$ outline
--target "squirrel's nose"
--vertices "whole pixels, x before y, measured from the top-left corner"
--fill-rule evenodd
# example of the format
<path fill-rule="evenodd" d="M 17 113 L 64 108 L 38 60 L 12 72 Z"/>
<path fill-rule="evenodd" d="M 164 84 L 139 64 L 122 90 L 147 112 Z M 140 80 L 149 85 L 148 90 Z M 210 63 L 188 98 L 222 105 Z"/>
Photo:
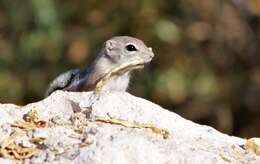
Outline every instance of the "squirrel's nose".
<path fill-rule="evenodd" d="M 150 55 L 151 59 L 152 58 L 154 57 L 154 53 L 152 52 Z"/>
<path fill-rule="evenodd" d="M 154 56 L 154 54 L 151 47 L 148 47 L 148 50 L 151 52 L 149 54 L 152 59 Z"/>

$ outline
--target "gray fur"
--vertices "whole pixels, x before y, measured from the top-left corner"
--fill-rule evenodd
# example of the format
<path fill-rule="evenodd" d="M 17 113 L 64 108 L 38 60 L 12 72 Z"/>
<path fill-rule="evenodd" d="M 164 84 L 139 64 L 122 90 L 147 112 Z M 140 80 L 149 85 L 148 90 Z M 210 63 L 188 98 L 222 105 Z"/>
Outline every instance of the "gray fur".
<path fill-rule="evenodd" d="M 141 40 L 132 37 L 124 36 L 117 36 L 119 37 L 114 37 L 105 42 L 103 47 L 98 54 L 95 59 L 89 67 L 82 71 L 76 69 L 68 71 L 60 75 L 50 84 L 49 88 L 46 93 L 46 97 L 56 90 L 77 91 L 89 91 L 94 89 L 98 81 L 102 78 L 105 73 L 118 66 L 125 63 L 137 60 L 141 60 L 145 63 L 149 63 L 152 59 L 154 55 L 151 49 L 146 46 Z M 105 84 L 101 90 L 114 91 L 126 91 L 130 78 L 130 74 L 132 70 L 143 68 L 141 67 L 136 67 L 126 71 L 118 74 L 110 78 Z M 138 49 L 135 51 L 128 51 L 125 47 L 129 44 L 133 45 Z"/>
<path fill-rule="evenodd" d="M 63 73 L 54 79 L 52 83 L 50 84 L 48 89 L 45 94 L 45 96 L 48 96 L 49 95 L 56 90 L 63 89 L 71 85 L 73 82 L 78 80 L 79 78 L 80 70 L 78 69 L 73 69 L 68 71 L 64 73 Z"/>

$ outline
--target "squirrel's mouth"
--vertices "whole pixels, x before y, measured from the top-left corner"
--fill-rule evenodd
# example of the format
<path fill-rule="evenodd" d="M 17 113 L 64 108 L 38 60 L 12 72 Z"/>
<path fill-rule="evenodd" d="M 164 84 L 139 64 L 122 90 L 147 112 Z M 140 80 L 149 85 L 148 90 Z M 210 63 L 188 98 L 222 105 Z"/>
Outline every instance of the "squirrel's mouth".
<path fill-rule="evenodd" d="M 141 61 L 137 60 L 136 61 L 130 62 L 128 63 L 122 71 L 122 72 L 126 72 L 139 69 L 144 69 L 142 68 L 146 67 L 144 66 L 150 62 L 147 62 L 140 60 Z"/>
<path fill-rule="evenodd" d="M 144 67 L 146 63 L 145 61 L 141 60 L 135 60 L 131 61 L 127 63 L 125 63 L 114 68 L 113 70 L 116 70 L 117 73 L 123 73 L 136 69 L 140 69 L 144 68 Z"/>
<path fill-rule="evenodd" d="M 142 64 L 140 64 L 129 68 L 129 70 L 143 69 L 144 68 L 146 63 Z"/>
<path fill-rule="evenodd" d="M 138 69 L 143 68 L 146 62 L 145 62 L 141 60 L 133 60 L 135 61 L 131 61 L 120 65 L 108 71 L 108 72 L 104 74 L 104 76 L 99 79 L 96 85 L 95 91 L 96 89 L 96 91 L 101 90 L 101 89 L 105 82 L 113 76 L 116 75 L 124 73 L 130 71 L 134 69 Z"/>
<path fill-rule="evenodd" d="M 133 69 L 140 69 L 144 68 L 144 64 L 142 65 L 138 65 L 133 67 Z"/>

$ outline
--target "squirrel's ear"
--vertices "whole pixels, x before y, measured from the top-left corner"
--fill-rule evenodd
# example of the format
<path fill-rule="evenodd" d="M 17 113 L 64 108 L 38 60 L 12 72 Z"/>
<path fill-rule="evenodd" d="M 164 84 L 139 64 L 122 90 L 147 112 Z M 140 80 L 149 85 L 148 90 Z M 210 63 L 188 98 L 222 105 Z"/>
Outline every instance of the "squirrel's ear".
<path fill-rule="evenodd" d="M 117 45 L 116 41 L 112 40 L 108 40 L 107 42 L 106 40 L 105 46 L 107 51 L 110 51 L 116 48 L 116 43 Z"/>

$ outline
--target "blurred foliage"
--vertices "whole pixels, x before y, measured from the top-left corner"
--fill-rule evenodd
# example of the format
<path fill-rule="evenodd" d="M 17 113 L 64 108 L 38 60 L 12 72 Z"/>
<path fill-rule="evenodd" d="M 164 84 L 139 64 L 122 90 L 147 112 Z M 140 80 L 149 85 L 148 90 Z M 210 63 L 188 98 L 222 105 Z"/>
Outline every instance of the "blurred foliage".
<path fill-rule="evenodd" d="M 260 136 L 260 45 L 260 0 L 133 0 L 129 1 L 113 0 L 102 1 L 96 0 L 29 0 L 25 1 L 17 0 L 0 0 L 0 102 L 8 103 L 24 104 L 42 99 L 49 82 L 59 74 L 69 69 L 77 67 L 84 68 L 92 59 L 104 41 L 113 36 L 120 35 L 130 35 L 141 39 L 148 45 L 152 46 L 156 56 L 151 64 L 143 71 L 137 73 L 132 80 L 130 92 L 136 95 L 144 97 L 178 113 L 187 118 L 203 124 L 208 124 L 224 132 L 245 137 Z"/>

